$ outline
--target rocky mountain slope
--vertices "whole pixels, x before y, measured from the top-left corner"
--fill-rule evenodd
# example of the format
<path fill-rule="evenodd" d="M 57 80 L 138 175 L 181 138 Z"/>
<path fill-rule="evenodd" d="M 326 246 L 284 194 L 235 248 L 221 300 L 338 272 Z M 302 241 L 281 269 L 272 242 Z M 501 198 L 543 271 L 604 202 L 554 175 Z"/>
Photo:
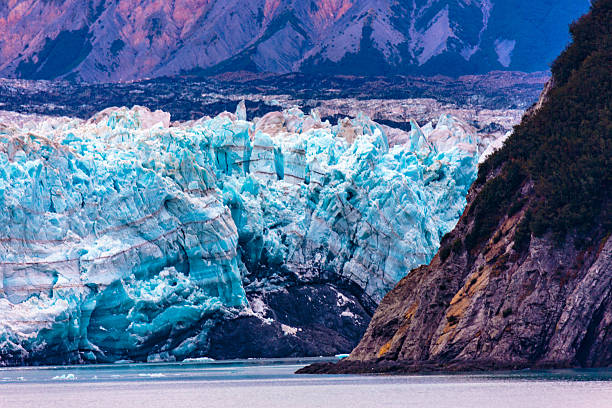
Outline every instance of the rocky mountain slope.
<path fill-rule="evenodd" d="M 302 372 L 360 372 L 435 369 L 513 368 L 547 366 L 569 366 L 592 367 L 612 365 L 612 160 L 612 70 L 612 0 L 594 1 L 591 11 L 572 27 L 573 43 L 552 65 L 553 79 L 541 100 L 524 119 L 503 147 L 480 167 L 479 176 L 468 196 L 468 205 L 455 229 L 443 239 L 441 249 L 430 264 L 414 270 L 383 299 L 359 345 L 348 358 L 337 365 L 314 365 Z"/>
<path fill-rule="evenodd" d="M 242 70 L 282 73 L 298 71 L 313 73 L 370 74 L 409 73 L 416 74 L 473 74 L 499 69 L 530 71 L 545 70 L 567 41 L 566 25 L 587 10 L 589 0 L 538 1 L 518 0 L 418 0 L 402 2 L 387 0 L 240 0 L 222 1 L 200 0 L 175 0 L 171 2 L 124 0 L 11 0 L 0 3 L 0 76 L 36 79 L 67 78 L 93 82 L 120 81 L 188 73 L 205 74 Z"/>

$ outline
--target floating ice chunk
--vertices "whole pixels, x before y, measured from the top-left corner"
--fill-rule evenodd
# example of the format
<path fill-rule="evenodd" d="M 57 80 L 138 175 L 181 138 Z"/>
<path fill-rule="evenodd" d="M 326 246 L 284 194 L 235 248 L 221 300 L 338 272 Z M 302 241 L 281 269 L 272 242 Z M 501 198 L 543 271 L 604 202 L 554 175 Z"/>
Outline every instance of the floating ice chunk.
<path fill-rule="evenodd" d="M 70 373 L 68 374 L 64 374 L 57 376 L 55 376 L 51 379 L 56 380 L 63 380 L 72 381 L 77 379 L 77 378 L 74 374 Z"/>
<path fill-rule="evenodd" d="M 162 373 L 139 373 L 138 375 L 139 377 L 158 378 L 162 378 L 166 376 Z"/>
<path fill-rule="evenodd" d="M 215 360 L 211 358 L 207 357 L 200 357 L 196 358 L 188 358 L 183 360 L 183 362 L 188 363 L 207 363 L 214 362 Z"/>

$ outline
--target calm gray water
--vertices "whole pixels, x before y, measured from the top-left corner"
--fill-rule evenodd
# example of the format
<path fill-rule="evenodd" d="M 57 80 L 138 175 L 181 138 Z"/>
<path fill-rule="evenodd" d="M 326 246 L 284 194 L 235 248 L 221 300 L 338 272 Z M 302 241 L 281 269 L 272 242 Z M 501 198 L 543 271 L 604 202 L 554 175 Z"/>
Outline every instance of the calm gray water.
<path fill-rule="evenodd" d="M 302 359 L 298 360 L 249 360 L 226 362 L 202 362 L 163 364 L 130 364 L 97 366 L 22 368 L 0 369 L 0 408 L 55 407 L 102 407 L 106 408 L 123 407 L 135 408 L 223 407 L 259 408 L 280 407 L 338 407 L 342 408 L 365 407 L 399 407 L 472 408 L 481 407 L 554 408 L 571 407 L 612 408 L 612 370 L 584 370 L 530 371 L 457 375 L 371 376 L 315 376 L 293 375 L 295 370 L 314 360 Z"/>

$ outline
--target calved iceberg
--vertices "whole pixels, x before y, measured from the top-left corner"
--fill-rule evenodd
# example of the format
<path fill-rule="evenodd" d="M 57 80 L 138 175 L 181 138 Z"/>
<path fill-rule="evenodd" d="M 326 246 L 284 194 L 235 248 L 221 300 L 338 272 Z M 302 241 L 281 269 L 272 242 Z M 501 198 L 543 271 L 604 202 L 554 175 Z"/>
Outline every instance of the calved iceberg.
<path fill-rule="evenodd" d="M 251 315 L 264 324 L 277 324 L 279 336 L 298 337 L 309 330 L 289 324 L 280 313 L 268 313 L 260 295 L 302 286 L 328 284 L 338 295 L 337 307 L 343 318 L 354 317 L 353 325 L 367 326 L 367 315 L 356 316 L 359 302 L 377 303 L 390 288 L 413 268 L 429 261 L 438 249 L 441 237 L 454 227 L 465 206 L 467 191 L 475 178 L 479 156 L 478 143 L 470 127 L 444 114 L 434 126 L 414 123 L 399 144 L 387 139 L 382 127 L 363 116 L 341 120 L 336 126 L 295 109 L 267 114 L 262 118 L 247 122 L 243 104 L 236 112 L 184 123 L 171 123 L 168 114 L 139 107 L 106 109 L 86 122 L 74 119 L 51 119 L 17 127 L 0 123 L 0 364 L 173 360 L 203 356 L 216 346 L 208 333 L 220 321 Z M 347 300 L 343 287 L 355 295 Z"/>

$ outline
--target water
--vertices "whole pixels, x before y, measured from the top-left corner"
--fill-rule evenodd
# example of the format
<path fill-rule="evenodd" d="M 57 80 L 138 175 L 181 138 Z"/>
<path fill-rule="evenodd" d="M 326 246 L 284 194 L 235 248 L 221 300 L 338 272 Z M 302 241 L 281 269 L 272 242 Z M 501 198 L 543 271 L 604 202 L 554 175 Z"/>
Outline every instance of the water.
<path fill-rule="evenodd" d="M 571 407 L 612 408 L 612 370 L 568 370 L 438 375 L 384 376 L 327 376 L 293 375 L 295 370 L 317 359 L 286 359 L 282 360 L 246 360 L 226 362 L 201 362 L 162 364 L 130 364 L 95 366 L 45 367 L 0 369 L 0 408 L 55 407 L 100 407 L 109 408 L 120 407 L 139 408 L 220 407 L 224 408 L 315 407 L 401 407 L 470 408 L 481 407 L 554 408 Z"/>

